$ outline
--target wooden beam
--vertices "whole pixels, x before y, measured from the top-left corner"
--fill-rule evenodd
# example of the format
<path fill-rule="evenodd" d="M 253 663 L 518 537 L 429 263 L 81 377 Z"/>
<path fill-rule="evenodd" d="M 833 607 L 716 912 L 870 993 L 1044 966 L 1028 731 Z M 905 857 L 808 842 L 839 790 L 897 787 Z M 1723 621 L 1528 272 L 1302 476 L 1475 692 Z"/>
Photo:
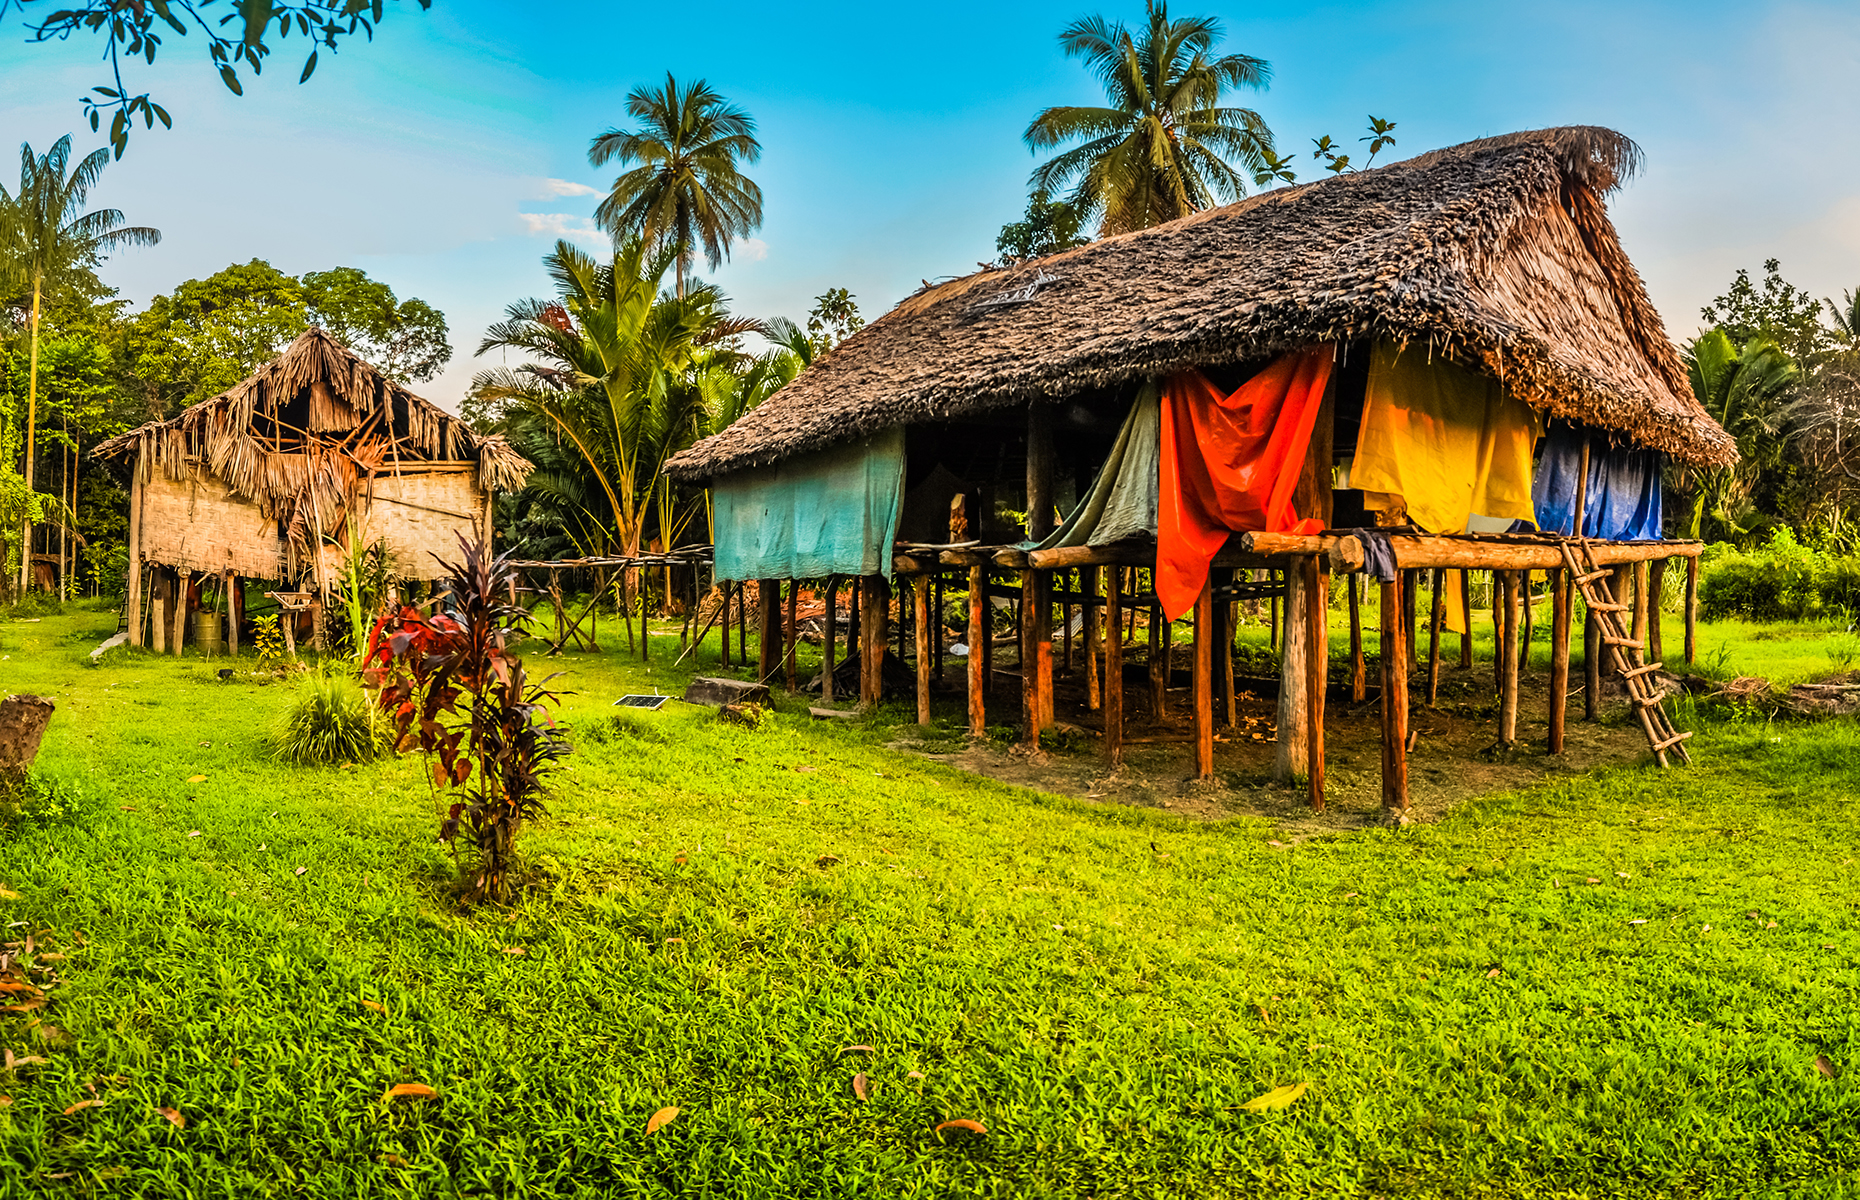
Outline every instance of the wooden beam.
<path fill-rule="evenodd" d="M 1107 758 L 1114 769 L 1121 764 L 1124 729 L 1124 703 L 1122 603 L 1121 598 L 1122 570 L 1114 569 L 1106 573 L 1106 596 L 1105 686 L 1103 695 L 1104 733 Z"/>
<path fill-rule="evenodd" d="M 1503 572 L 1502 604 L 1504 612 L 1503 639 L 1500 657 L 1502 661 L 1500 687 L 1500 744 L 1508 748 L 1516 744 L 1519 691 L 1519 609 L 1521 586 L 1521 573 L 1516 571 Z"/>
<path fill-rule="evenodd" d="M 1398 571 L 1393 581 L 1381 585 L 1381 639 L 1380 654 L 1382 673 L 1382 761 L 1381 796 L 1384 809 L 1398 819 L 1405 816 L 1409 805 L 1407 781 L 1406 745 L 1408 730 L 1407 655 L 1402 643 L 1402 576 Z"/>
<path fill-rule="evenodd" d="M 1401 535 L 1389 536 L 1397 562 L 1402 568 L 1505 569 L 1551 569 L 1562 566 L 1561 552 L 1555 543 L 1431 535 Z M 1332 572 L 1357 571 L 1363 569 L 1363 547 L 1353 536 L 1247 533 L 1238 536 L 1239 544 L 1250 553 L 1270 557 L 1318 553 L 1328 554 Z M 1649 560 L 1656 557 L 1695 557 L 1702 551 L 1703 543 L 1686 541 L 1638 542 L 1596 542 L 1590 543 L 1600 565 Z"/>
<path fill-rule="evenodd" d="M 1197 780 L 1213 779 L 1213 739 L 1212 654 L 1214 635 L 1211 579 L 1204 583 L 1195 603 L 1193 627 L 1193 717 L 1195 752 L 1195 776 Z"/>
<path fill-rule="evenodd" d="M 920 576 L 913 581 L 916 666 L 916 696 L 918 725 L 925 726 L 931 725 L 931 680 L 933 667 L 929 623 L 929 579 Z"/>
<path fill-rule="evenodd" d="M 1305 623 L 1308 679 L 1306 687 L 1308 739 L 1307 767 L 1307 786 L 1309 805 L 1314 812 L 1325 808 L 1325 761 L 1324 712 L 1328 682 L 1327 630 L 1328 626 L 1328 587 L 1320 571 L 1321 557 L 1313 554 L 1304 564 L 1306 602 Z"/>
<path fill-rule="evenodd" d="M 767 683 L 774 675 L 781 662 L 779 655 L 781 647 L 780 580 L 766 578 L 758 580 L 758 635 L 759 639 L 757 677 L 760 682 Z"/>
<path fill-rule="evenodd" d="M 1039 721 L 1043 731 L 1052 727 L 1056 720 L 1053 682 L 1052 591 L 1052 573 L 1045 571 L 1035 571 L 1031 573 L 1036 582 L 1035 593 L 1032 598 L 1035 636 L 1035 677 L 1036 693 L 1039 705 Z"/>
<path fill-rule="evenodd" d="M 1550 582 L 1552 594 L 1552 650 L 1549 688 L 1548 741 L 1547 748 L 1550 755 L 1561 755 L 1565 748 L 1568 686 L 1570 662 L 1571 580 L 1567 571 L 1551 571 Z"/>
<path fill-rule="evenodd" d="M 990 666 L 988 654 L 990 641 L 987 630 L 990 615 L 986 589 L 987 568 L 979 564 L 969 567 L 969 617 L 967 675 L 967 700 L 970 738 L 980 739 L 986 736 L 986 704 L 987 682 Z"/>

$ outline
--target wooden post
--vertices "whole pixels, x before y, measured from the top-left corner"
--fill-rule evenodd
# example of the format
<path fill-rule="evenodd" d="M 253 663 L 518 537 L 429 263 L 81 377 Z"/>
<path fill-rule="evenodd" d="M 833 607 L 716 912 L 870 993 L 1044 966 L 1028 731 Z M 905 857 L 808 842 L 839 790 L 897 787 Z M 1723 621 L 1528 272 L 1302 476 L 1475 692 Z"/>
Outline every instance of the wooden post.
<path fill-rule="evenodd" d="M 236 658 L 239 652 L 239 630 L 242 593 L 238 576 L 229 568 L 222 573 L 222 589 L 226 612 L 226 639 L 228 656 Z"/>
<path fill-rule="evenodd" d="M 1501 662 L 1500 710 L 1500 744 L 1508 748 L 1516 744 L 1519 689 L 1519 599 L 1521 588 L 1521 571 L 1504 571 L 1503 576 L 1503 606 L 1505 618 L 1503 625 L 1503 639 L 1499 655 Z"/>
<path fill-rule="evenodd" d="M 1323 721 L 1328 681 L 1327 619 L 1328 613 L 1328 587 L 1321 572 L 1319 556 L 1313 555 L 1304 564 L 1306 602 L 1306 660 L 1308 672 L 1306 695 L 1308 708 L 1307 777 L 1309 805 L 1314 812 L 1325 808 L 1325 749 Z"/>
<path fill-rule="evenodd" d="M 772 679 L 780 663 L 781 637 L 780 580 L 767 578 L 758 580 L 758 634 L 759 640 L 757 674 L 758 681 L 766 683 Z"/>
<path fill-rule="evenodd" d="M 1037 541 L 1046 537 L 1052 530 L 1053 499 L 1051 486 L 1053 467 L 1052 410 L 1049 405 L 1037 402 L 1028 405 L 1026 473 L 1027 531 L 1029 539 Z"/>
<path fill-rule="evenodd" d="M 1464 627 L 1460 639 L 1460 665 L 1462 669 L 1470 669 L 1474 663 L 1474 652 L 1472 622 L 1472 607 L 1470 597 L 1470 573 L 1466 570 L 1459 570 L 1458 575 L 1461 603 L 1460 608 L 1464 623 Z"/>
<path fill-rule="evenodd" d="M 982 567 L 980 572 L 983 612 L 980 645 L 983 665 L 982 690 L 985 698 L 993 694 L 994 682 L 994 633 L 993 604 L 987 593 L 989 574 L 987 567 Z M 972 572 L 972 581 L 978 577 Z M 976 650 L 972 645 L 971 654 Z"/>
<path fill-rule="evenodd" d="M 1153 602 L 1148 613 L 1150 657 L 1148 665 L 1153 719 L 1160 724 L 1166 717 L 1166 691 L 1168 682 L 1171 624 L 1162 612 L 1160 599 Z"/>
<path fill-rule="evenodd" d="M 1495 570 L 1491 572 L 1492 578 L 1492 617 L 1494 632 L 1494 645 L 1493 664 L 1495 693 L 1503 693 L 1504 657 L 1501 648 L 1507 637 L 1504 572 Z"/>
<path fill-rule="evenodd" d="M 1552 649 L 1549 694 L 1548 735 L 1548 754 L 1558 755 L 1565 751 L 1570 648 L 1571 594 L 1571 578 L 1568 572 L 1556 569 L 1549 574 L 1552 594 Z"/>
<path fill-rule="evenodd" d="M 737 597 L 737 616 L 738 664 L 748 666 L 747 642 L 748 636 L 748 615 L 746 587 L 748 580 L 738 582 Z M 727 612 L 726 614 L 726 635 L 727 633 Z"/>
<path fill-rule="evenodd" d="M 937 680 L 942 681 L 944 672 L 943 574 L 940 570 L 933 573 L 931 577 L 931 631 L 934 671 Z"/>
<path fill-rule="evenodd" d="M 648 613 L 650 601 L 650 587 L 646 568 L 640 567 L 635 572 L 638 583 L 636 590 L 638 595 L 640 607 L 640 625 L 639 629 L 641 662 L 649 662 L 649 644 Z M 792 678 L 790 677 L 788 690 L 792 690 Z"/>
<path fill-rule="evenodd" d="M 837 629 L 837 597 L 841 576 L 834 574 L 827 579 L 824 633 L 822 659 L 822 706 L 830 706 L 834 698 L 834 681 L 833 674 L 835 666 Z"/>
<path fill-rule="evenodd" d="M 169 623 L 169 593 L 168 572 L 164 567 L 152 567 L 153 573 L 151 603 L 152 614 L 151 629 L 151 649 L 158 654 L 166 653 Z M 286 614 L 287 619 L 292 615 Z"/>
<path fill-rule="evenodd" d="M 1040 731 L 1050 725 L 1052 718 L 1052 661 L 1050 589 L 1051 571 L 1027 570 L 1021 573 L 1021 674 L 1022 680 L 1023 744 L 1037 749 Z"/>
<path fill-rule="evenodd" d="M 1214 636 L 1213 619 L 1212 582 L 1211 576 L 1204 583 L 1195 605 L 1193 629 L 1193 723 L 1195 743 L 1195 776 L 1197 780 L 1213 779 L 1213 740 L 1212 653 Z"/>
<path fill-rule="evenodd" d="M 140 529 L 144 487 L 142 479 L 146 463 L 146 454 L 139 441 L 136 462 L 130 488 L 130 511 L 127 535 L 127 609 L 129 645 L 142 647 L 145 643 L 143 628 L 142 595 L 143 565 L 141 559 Z"/>
<path fill-rule="evenodd" d="M 1214 674 L 1215 702 L 1225 727 L 1233 728 L 1238 725 L 1237 702 L 1234 679 L 1232 650 L 1234 605 L 1229 601 L 1216 601 L 1213 607 L 1212 661 Z M 1231 588 L 1236 573 L 1230 569 L 1224 569 L 1216 576 L 1221 586 Z"/>
<path fill-rule="evenodd" d="M 1658 557 L 1650 562 L 1648 589 L 1649 596 L 1648 609 L 1649 619 L 1647 645 L 1647 662 L 1663 662 L 1663 616 L 1661 600 L 1663 592 L 1664 576 L 1667 560 Z"/>
<path fill-rule="evenodd" d="M 930 724 L 931 677 L 933 668 L 929 621 L 930 581 L 927 575 L 919 574 L 913 578 L 916 667 L 916 695 L 918 724 L 923 727 Z"/>
<path fill-rule="evenodd" d="M 1113 769 L 1121 764 L 1123 740 L 1124 706 L 1122 603 L 1122 569 L 1114 567 L 1106 572 L 1105 607 L 1106 625 L 1104 690 L 1103 695 L 1104 736 L 1107 757 Z"/>
<path fill-rule="evenodd" d="M 1443 590 L 1445 585 L 1446 571 L 1436 567 L 1431 576 L 1432 595 L 1429 630 L 1428 681 L 1427 703 L 1430 708 L 1437 703 L 1441 664 L 1440 659 L 1440 642 L 1444 616 Z"/>
<path fill-rule="evenodd" d="M 1347 585 L 1352 669 L 1351 681 L 1353 703 L 1361 704 L 1366 698 L 1366 663 L 1364 658 L 1360 604 L 1361 581 L 1367 577 L 1359 574 L 1345 575 Z"/>
<path fill-rule="evenodd" d="M 1419 582 L 1421 575 L 1419 570 L 1411 569 L 1406 571 L 1403 583 L 1403 614 L 1405 643 L 1410 657 L 1411 666 L 1419 665 L 1418 616 L 1418 604 Z"/>
<path fill-rule="evenodd" d="M 786 690 L 792 693 L 797 690 L 797 650 L 798 642 L 797 617 L 799 580 L 789 579 L 788 586 L 784 631 L 784 661 Z M 644 613 L 642 607 L 642 636 L 644 631 Z"/>
<path fill-rule="evenodd" d="M 890 599 L 888 581 L 880 574 L 863 577 L 861 593 L 861 703 L 869 707 L 881 703 L 883 689 L 883 664 L 887 645 L 886 626 Z"/>
<path fill-rule="evenodd" d="M 1072 677 L 1073 663 L 1072 607 L 1070 599 L 1062 599 L 1059 609 L 1062 648 L 1060 670 L 1062 674 L 1068 678 Z M 1072 572 L 1062 572 L 1059 576 L 1059 588 L 1063 596 L 1070 596 L 1074 590 L 1067 577 Z"/>
<path fill-rule="evenodd" d="M 1586 720 L 1595 721 L 1600 718 L 1601 664 L 1602 650 L 1600 626 L 1595 613 L 1585 605 L 1584 640 L 1585 662 L 1584 693 L 1584 714 Z"/>
<path fill-rule="evenodd" d="M 1649 618 L 1649 592 L 1650 571 L 1649 564 L 1644 561 L 1634 564 L 1634 590 L 1632 636 L 1644 652 L 1647 645 L 1647 630 Z"/>
<path fill-rule="evenodd" d="M 1099 658 L 1101 651 L 1103 620 L 1099 605 L 1101 572 L 1097 566 L 1088 566 L 1080 571 L 1080 586 L 1087 600 L 1083 610 L 1083 637 L 1086 692 L 1088 711 L 1102 711 L 1102 686 Z"/>
<path fill-rule="evenodd" d="M 1521 627 L 1521 643 L 1519 652 L 1520 670 L 1527 675 L 1531 666 L 1531 646 L 1534 630 L 1534 606 L 1532 600 L 1532 572 L 1528 569 L 1519 573 L 1522 620 Z"/>
<path fill-rule="evenodd" d="M 1310 603 L 1306 595 L 1306 576 L 1299 563 L 1285 570 L 1285 635 L 1282 642 L 1280 690 L 1277 712 L 1277 734 L 1273 778 L 1284 783 L 1308 772 L 1309 756 L 1308 728 L 1310 709 L 1307 693 L 1311 668 L 1306 659 L 1311 639 L 1304 634 Z"/>
<path fill-rule="evenodd" d="M 1408 805 L 1406 746 L 1408 727 L 1407 651 L 1402 645 L 1403 622 L 1401 618 L 1402 604 L 1403 572 L 1397 571 L 1393 582 L 1381 584 L 1381 642 L 1380 653 L 1382 676 L 1382 802 L 1385 810 L 1398 820 L 1405 815 Z"/>
<path fill-rule="evenodd" d="M 987 625 L 990 613 L 986 591 L 987 569 L 975 564 L 969 570 L 969 615 L 967 677 L 967 697 L 970 737 L 980 739 L 986 736 L 986 704 L 987 678 L 989 670 Z"/>
<path fill-rule="evenodd" d="M 1269 648 L 1275 654 L 1279 652 L 1280 610 L 1281 593 L 1276 589 L 1271 595 L 1269 601 Z M 1269 581 L 1277 585 L 1278 579 L 1278 571 L 1267 571 Z"/>
<path fill-rule="evenodd" d="M 1688 665 L 1695 663 L 1698 577 L 1698 557 L 1689 557 L 1686 567 L 1683 656 Z"/>

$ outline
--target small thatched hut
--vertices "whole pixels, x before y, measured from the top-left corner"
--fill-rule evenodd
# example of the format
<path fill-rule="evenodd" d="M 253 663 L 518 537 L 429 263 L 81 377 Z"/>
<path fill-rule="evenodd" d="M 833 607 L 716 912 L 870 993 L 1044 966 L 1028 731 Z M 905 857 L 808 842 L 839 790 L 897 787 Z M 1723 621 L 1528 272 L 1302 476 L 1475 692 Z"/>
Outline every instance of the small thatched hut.
<path fill-rule="evenodd" d="M 901 547 L 811 545 L 803 561 L 884 582 L 853 563 L 893 549 L 892 570 L 915 577 L 968 566 L 972 593 L 987 592 L 995 569 L 1021 570 L 1023 713 L 1030 743 L 1051 717 L 1051 571 L 1084 571 L 1058 603 L 1116 610 L 1119 569 L 1101 598 L 1098 567 L 1148 568 L 1170 618 L 1183 581 L 1199 587 L 1195 698 L 1199 772 L 1211 770 L 1211 704 L 1207 641 L 1222 644 L 1216 601 L 1244 594 L 1233 567 L 1285 571 L 1288 621 L 1280 723 L 1281 766 L 1320 779 L 1323 610 L 1300 594 L 1317 569 L 1358 569 L 1373 540 L 1337 537 L 1336 527 L 1397 526 L 1392 604 L 1412 603 L 1416 570 L 1434 569 L 1437 605 L 1443 570 L 1485 567 L 1515 588 L 1519 572 L 1565 565 L 1555 538 L 1478 539 L 1472 531 L 1526 526 L 1605 539 L 1594 551 L 1604 565 L 1696 556 L 1696 547 L 1659 539 L 1659 465 L 1668 459 L 1703 466 L 1735 460 L 1734 442 L 1693 399 L 1681 361 L 1608 219 L 1605 198 L 1638 166 L 1638 148 L 1610 130 L 1578 126 L 1483 139 L 1384 167 L 1282 189 L 1143 231 L 926 288 L 823 358 L 760 408 L 667 464 L 675 479 L 711 481 L 719 515 L 745 510 L 762 523 L 752 536 L 718 517 L 718 566 L 778 564 L 785 496 L 830 493 L 868 513 L 842 525 L 869 543 L 899 527 L 871 517 L 874 494 L 905 498 L 933 478 L 963 494 L 974 547 L 933 528 L 900 530 Z M 1114 755 L 1121 732 L 1121 688 L 1104 689 L 1105 735 Z M 989 666 L 970 671 L 971 720 L 979 724 Z M 1121 679 L 1115 636 L 1105 646 L 1105 679 Z M 1307 717 L 1306 684 L 1317 687 L 1317 729 Z M 1552 711 L 1552 750 L 1560 743 L 1561 692 Z M 1185 530 L 1199 538 L 1182 574 Z M 846 492 L 854 479 L 875 481 L 860 498 Z M 1054 533 L 1054 509 L 1072 517 Z"/>
<path fill-rule="evenodd" d="M 457 536 L 487 533 L 493 493 L 522 486 L 530 466 L 499 437 L 480 437 L 464 423 L 384 376 L 321 329 L 313 327 L 243 382 L 167 421 L 151 422 L 100 445 L 92 453 L 131 491 L 129 629 L 132 644 L 181 649 L 189 588 L 196 576 L 218 577 L 236 605 L 239 578 L 280 581 L 285 587 L 323 596 L 338 582 L 339 562 L 352 543 L 383 544 L 397 576 L 411 581 L 437 577 L 433 554 L 457 555 Z M 236 647 L 239 613 L 233 609 L 226 626 Z"/>

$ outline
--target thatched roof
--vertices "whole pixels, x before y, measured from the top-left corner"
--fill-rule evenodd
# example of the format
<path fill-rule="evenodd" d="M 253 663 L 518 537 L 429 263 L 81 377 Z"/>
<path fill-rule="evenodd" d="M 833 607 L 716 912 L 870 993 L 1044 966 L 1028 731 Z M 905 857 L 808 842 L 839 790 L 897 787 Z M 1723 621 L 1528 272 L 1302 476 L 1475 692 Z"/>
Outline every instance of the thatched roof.
<path fill-rule="evenodd" d="M 158 465 L 170 480 L 188 480 L 197 462 L 228 487 L 289 527 L 292 541 L 307 546 L 318 531 L 338 532 L 345 514 L 373 478 L 407 465 L 430 462 L 475 463 L 478 485 L 485 490 L 521 488 L 532 466 L 500 437 L 482 437 L 453 416 L 386 377 L 323 330 L 312 327 L 297 338 L 281 354 L 228 391 L 188 407 L 172 420 L 151 422 L 100 444 L 92 452 L 119 480 L 129 480 L 141 450 L 145 479 Z"/>
<path fill-rule="evenodd" d="M 1680 358 L 1608 218 L 1603 198 L 1636 168 L 1640 151 L 1623 135 L 1595 127 L 1569 127 L 1483 139 L 1376 169 L 1265 193 L 1234 204 L 1005 269 L 984 271 L 919 292 L 815 363 L 787 387 L 738 422 L 671 459 L 666 471 L 679 479 L 701 479 L 759 465 L 898 424 L 946 420 L 996 407 L 1046 401 L 1195 366 L 1255 360 L 1316 343 L 1382 338 L 1417 344 L 1503 379 L 1515 395 L 1543 412 L 1617 432 L 1625 440 L 1700 465 L 1735 461 L 1734 442 L 1693 400 Z"/>

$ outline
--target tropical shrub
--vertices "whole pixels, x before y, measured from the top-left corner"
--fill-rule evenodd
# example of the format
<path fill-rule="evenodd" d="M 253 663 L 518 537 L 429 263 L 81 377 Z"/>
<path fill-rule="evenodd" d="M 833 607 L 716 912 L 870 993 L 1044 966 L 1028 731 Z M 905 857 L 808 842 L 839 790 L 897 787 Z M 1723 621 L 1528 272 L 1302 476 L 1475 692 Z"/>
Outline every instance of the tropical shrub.
<path fill-rule="evenodd" d="M 1745 550 L 1723 543 L 1707 547 L 1702 557 L 1699 593 L 1700 613 L 1706 620 L 1740 617 L 1752 620 L 1797 620 L 1836 617 L 1849 619 L 1860 610 L 1860 558 L 1833 555 L 1799 542 L 1786 526 L 1775 528 L 1766 546 Z"/>
<path fill-rule="evenodd" d="M 363 683 L 378 690 L 378 707 L 391 719 L 397 750 L 419 749 L 427 760 L 436 806 L 451 796 L 438 836 L 455 847 L 463 834 L 471 855 L 460 864 L 468 898 L 504 901 L 514 893 L 515 842 L 524 823 L 543 814 L 544 777 L 570 746 L 544 710 L 558 702 L 558 695 L 528 681 L 521 659 L 506 648 L 522 638 L 530 616 L 524 608 L 498 600 L 514 592 L 514 572 L 505 559 L 492 560 L 484 543 L 471 544 L 460 538 L 463 562 L 442 564 L 447 572 L 441 610 L 428 615 L 418 606 L 403 604 L 376 621 L 363 656 Z"/>
<path fill-rule="evenodd" d="M 388 727 L 352 677 L 317 670 L 304 676 L 297 698 L 279 719 L 271 734 L 270 747 L 274 757 L 296 766 L 331 765 L 372 760 L 384 751 Z"/>

